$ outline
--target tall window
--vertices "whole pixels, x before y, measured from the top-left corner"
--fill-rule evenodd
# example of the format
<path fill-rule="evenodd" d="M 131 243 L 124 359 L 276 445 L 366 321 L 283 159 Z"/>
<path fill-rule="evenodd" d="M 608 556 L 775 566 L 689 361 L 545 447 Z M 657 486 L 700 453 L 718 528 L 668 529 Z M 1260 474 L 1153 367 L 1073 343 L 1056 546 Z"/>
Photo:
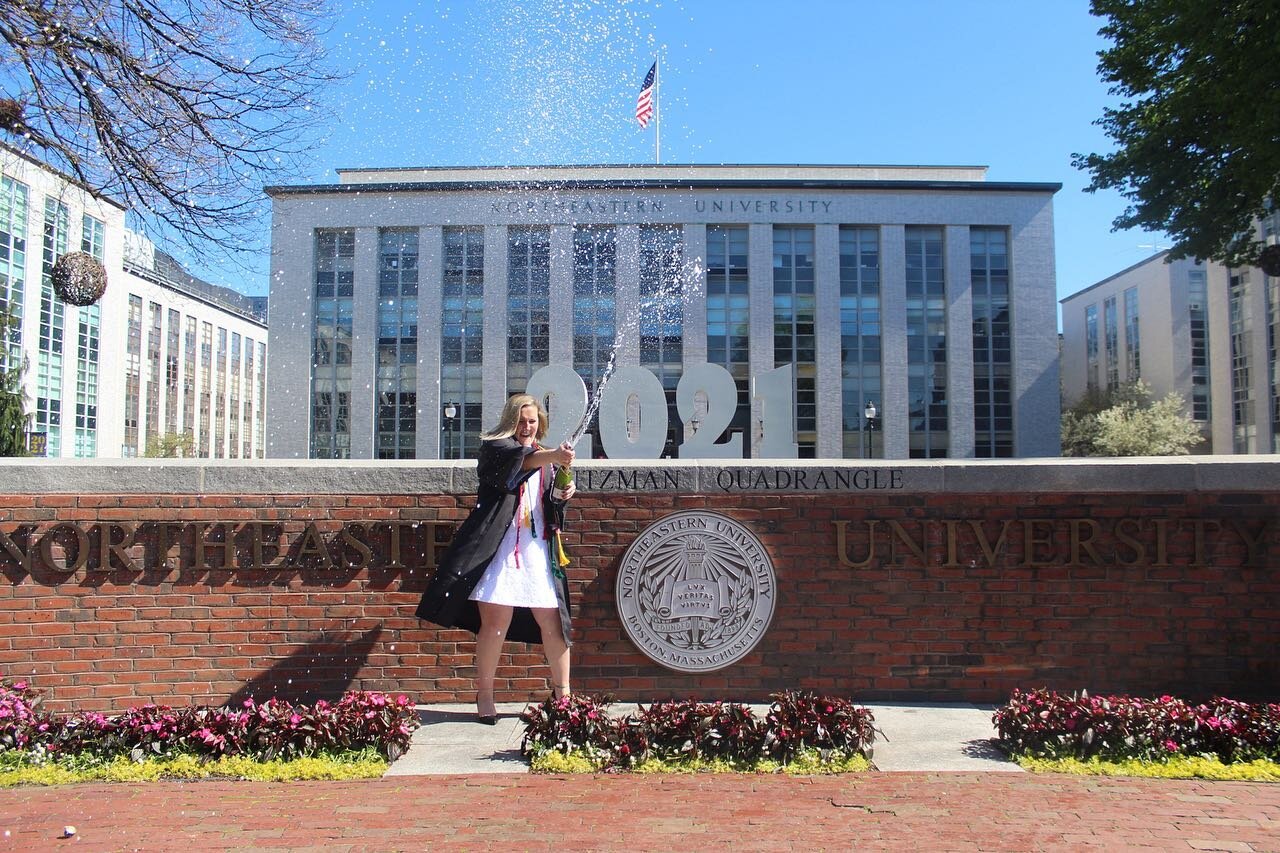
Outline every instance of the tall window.
<path fill-rule="evenodd" d="M 941 228 L 912 226 L 905 229 L 906 261 L 906 294 L 909 418 L 909 454 L 911 458 L 946 458 L 949 449 L 946 320 L 946 294 L 943 258 L 943 233 Z"/>
<path fill-rule="evenodd" d="M 1280 452 L 1280 277 L 1264 276 L 1267 318 L 1269 385 L 1271 401 L 1271 421 L 1272 431 L 1270 443 L 1271 453 Z M 1261 221 L 1264 242 L 1274 246 L 1280 239 L 1280 211 L 1275 210 L 1269 200 L 1268 205 L 1269 213 Z"/>
<path fill-rule="evenodd" d="M 512 227 L 508 233 L 508 361 L 507 394 L 523 393 L 533 372 L 549 363 L 549 339 L 550 233 L 547 227 Z"/>
<path fill-rule="evenodd" d="M 199 450 L 198 455 L 206 459 L 213 455 L 212 404 L 213 327 L 211 323 L 202 321 L 201 326 L 200 353 L 200 412 L 199 417 L 200 427 Z"/>
<path fill-rule="evenodd" d="M 28 219 L 28 187 L 3 175 L 0 179 L 0 308 L 8 308 L 16 322 L 9 331 L 8 358 L 15 361 L 22 358 L 21 322 L 23 317 Z"/>
<path fill-rule="evenodd" d="M 179 385 L 181 373 L 180 348 L 182 327 L 180 311 L 169 308 L 166 331 L 166 351 L 164 356 L 165 368 L 165 434 L 177 434 L 179 430 L 178 415 L 180 394 Z"/>
<path fill-rule="evenodd" d="M 1140 342 L 1138 292 L 1136 286 L 1124 290 L 1124 303 L 1126 338 L 1126 371 L 1127 381 L 1132 382 L 1137 381 L 1141 375 Z"/>
<path fill-rule="evenodd" d="M 419 234 L 417 230 L 398 230 L 384 229 L 379 232 L 379 292 L 377 358 L 376 440 L 375 457 L 381 459 L 410 459 L 416 456 L 416 409 L 418 325 L 418 276 Z"/>
<path fill-rule="evenodd" d="M 1085 307 L 1086 353 L 1086 377 L 1087 387 L 1090 392 L 1096 391 L 1100 388 L 1099 377 L 1099 348 L 1100 343 L 1097 310 L 1097 304 L 1092 304 Z"/>
<path fill-rule="evenodd" d="M 1251 381 L 1252 363 L 1251 359 L 1253 327 L 1249 272 L 1230 275 L 1230 343 L 1232 367 L 1233 452 L 1238 453 L 1256 453 L 1256 416 Z"/>
<path fill-rule="evenodd" d="M 61 427 L 65 321 L 65 304 L 54 292 L 51 274 L 56 261 L 68 249 L 69 215 L 67 205 L 53 198 L 46 198 L 44 211 L 39 336 L 36 384 L 36 408 L 34 414 L 34 431 L 46 432 L 46 455 L 53 457 L 61 456 Z"/>
<path fill-rule="evenodd" d="M 229 378 L 229 389 L 230 395 L 229 414 L 227 422 L 228 438 L 227 456 L 233 459 L 240 456 L 240 430 L 242 417 L 241 394 L 242 338 L 237 332 L 231 332 L 231 339 Z"/>
<path fill-rule="evenodd" d="M 322 230 L 316 232 L 315 326 L 313 332 L 313 355 L 311 399 L 311 457 L 316 458 L 350 459 L 351 436 L 350 427 L 350 400 L 352 376 L 351 347 L 354 277 L 354 229 Z"/>
<path fill-rule="evenodd" d="M 578 227 L 574 231 L 573 318 L 574 368 L 582 378 L 590 395 L 595 393 L 596 383 L 602 375 L 612 356 L 616 335 L 615 295 L 616 291 L 616 236 L 613 227 Z M 599 447 L 598 422 L 590 426 L 595 446 Z"/>
<path fill-rule="evenodd" d="M 256 375 L 255 370 L 255 341 L 247 336 L 244 340 L 244 403 L 243 416 L 241 420 L 242 444 L 241 458 L 250 458 L 254 455 L 252 442 L 255 406 Z"/>
<path fill-rule="evenodd" d="M 79 308 L 77 346 L 76 446 L 75 455 L 79 458 L 91 458 L 97 456 L 97 412 L 101 308 L 96 304 Z M 104 257 L 105 223 L 87 214 L 82 219 L 81 250 L 101 261 Z"/>
<path fill-rule="evenodd" d="M 775 226 L 773 230 L 773 290 L 774 356 L 775 366 L 794 364 L 796 387 L 795 435 L 801 458 L 813 458 L 816 454 L 816 310 L 814 258 L 814 232 L 812 227 L 787 227 Z"/>
<path fill-rule="evenodd" d="M 1209 332 L 1207 310 L 1207 295 L 1206 272 L 1200 268 L 1188 272 L 1188 300 L 1191 365 L 1191 403 L 1193 419 L 1200 421 L 1209 421 L 1211 409 L 1211 394 L 1209 360 Z"/>
<path fill-rule="evenodd" d="M 463 458 L 474 455 L 479 445 L 479 435 L 482 430 L 481 415 L 483 368 L 484 243 L 482 227 L 452 227 L 444 229 L 444 263 L 441 377 L 441 398 L 443 403 L 457 406 L 456 424 L 445 424 L 451 431 L 444 437 L 442 457 Z"/>
<path fill-rule="evenodd" d="M 726 433 L 737 431 L 744 435 L 744 452 L 749 453 L 750 419 L 748 227 L 743 226 L 708 226 L 707 231 L 706 305 L 708 362 L 724 366 L 733 377 L 737 391 L 737 404 L 734 417 Z M 716 441 L 723 441 L 728 435 L 721 435 Z"/>
<path fill-rule="evenodd" d="M 839 231 L 840 249 L 840 307 L 842 386 L 841 402 L 843 447 L 843 458 L 859 458 L 883 453 L 883 447 L 877 447 L 876 436 L 866 433 L 867 425 L 864 413 L 869 402 L 883 412 L 881 306 L 878 228 L 842 226 Z"/>
<path fill-rule="evenodd" d="M 185 324 L 183 332 L 184 344 L 183 352 L 184 368 L 182 372 L 183 400 L 181 432 L 194 441 L 196 417 L 196 385 L 197 321 L 195 317 L 189 316 L 185 320 Z"/>
<path fill-rule="evenodd" d="M 1118 316 L 1117 299 L 1113 296 L 1105 299 L 1103 305 L 1105 345 L 1106 384 L 1108 392 L 1119 386 Z"/>
<path fill-rule="evenodd" d="M 139 456 L 139 429 L 141 390 L 142 322 L 142 300 L 140 296 L 130 294 L 128 301 L 128 322 L 126 342 L 126 369 L 123 456 Z"/>
<path fill-rule="evenodd" d="M 1280 277 L 1267 276 L 1263 279 L 1266 283 L 1268 351 L 1269 381 L 1271 401 L 1271 417 L 1272 431 L 1270 449 L 1272 453 L 1280 452 Z"/>
<path fill-rule="evenodd" d="M 149 305 L 149 326 L 147 335 L 145 397 L 146 402 L 145 429 L 146 440 L 140 450 L 145 452 L 159 432 L 160 418 L 160 387 L 162 379 L 161 355 L 162 343 L 162 326 L 163 310 L 160 304 L 152 302 Z"/>
<path fill-rule="evenodd" d="M 223 458 L 227 457 L 226 442 L 228 430 L 227 402 L 228 392 L 228 375 L 227 371 L 228 353 L 228 330 L 218 326 L 216 337 L 217 344 L 214 367 L 215 375 L 214 417 L 215 430 L 213 440 L 212 456 L 216 458 Z"/>
<path fill-rule="evenodd" d="M 640 226 L 640 295 L 639 324 L 641 365 L 655 374 L 663 386 L 668 408 L 668 432 L 663 455 L 674 457 L 683 438 L 675 402 L 676 387 L 682 372 L 683 311 L 683 249 L 681 228 L 674 226 Z"/>
<path fill-rule="evenodd" d="M 258 342 L 257 373 L 256 377 L 258 405 L 256 413 L 255 436 L 258 457 L 265 457 L 265 413 L 266 367 L 267 355 L 265 342 Z"/>
<path fill-rule="evenodd" d="M 970 228 L 971 280 L 973 303 L 974 413 L 975 456 L 979 458 L 1006 458 L 1014 455 L 1010 298 L 1007 230 L 1000 228 L 975 228 Z"/>

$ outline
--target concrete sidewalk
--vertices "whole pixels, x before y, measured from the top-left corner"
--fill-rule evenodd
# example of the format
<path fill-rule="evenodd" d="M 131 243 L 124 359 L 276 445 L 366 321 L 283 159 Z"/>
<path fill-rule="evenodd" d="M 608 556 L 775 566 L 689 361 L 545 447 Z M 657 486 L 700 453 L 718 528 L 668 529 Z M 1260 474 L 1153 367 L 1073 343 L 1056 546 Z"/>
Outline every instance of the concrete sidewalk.
<path fill-rule="evenodd" d="M 864 705 L 871 711 L 880 732 L 874 744 L 873 764 L 879 771 L 939 771 L 1022 772 L 1018 766 L 1009 761 L 990 743 L 995 734 L 991 722 L 992 708 L 966 704 L 948 705 Z M 410 751 L 390 767 L 386 776 L 527 773 L 527 764 L 518 753 L 524 728 L 518 717 L 526 705 L 519 703 L 499 704 L 500 718 L 497 727 L 476 724 L 474 704 L 423 705 L 418 708 L 423 725 L 415 733 Z M 618 714 L 636 710 L 630 703 L 619 703 L 612 708 Z M 763 719 L 767 705 L 752 705 L 754 712 Z"/>

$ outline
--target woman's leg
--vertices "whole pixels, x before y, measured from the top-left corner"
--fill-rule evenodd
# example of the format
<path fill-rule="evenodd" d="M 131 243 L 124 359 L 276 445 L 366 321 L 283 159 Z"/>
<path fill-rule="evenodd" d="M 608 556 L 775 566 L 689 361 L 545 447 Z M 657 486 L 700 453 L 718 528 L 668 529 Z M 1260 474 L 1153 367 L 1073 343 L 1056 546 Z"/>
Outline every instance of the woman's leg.
<path fill-rule="evenodd" d="M 570 674 L 570 655 L 569 648 L 563 639 L 559 608 L 530 608 L 539 626 L 542 636 L 544 653 L 551 672 L 553 695 L 560 697 L 569 694 Z"/>
<path fill-rule="evenodd" d="M 477 601 L 481 622 L 476 644 L 477 692 L 478 714 L 483 717 L 495 715 L 494 681 L 503 643 L 513 614 L 513 607 Z"/>

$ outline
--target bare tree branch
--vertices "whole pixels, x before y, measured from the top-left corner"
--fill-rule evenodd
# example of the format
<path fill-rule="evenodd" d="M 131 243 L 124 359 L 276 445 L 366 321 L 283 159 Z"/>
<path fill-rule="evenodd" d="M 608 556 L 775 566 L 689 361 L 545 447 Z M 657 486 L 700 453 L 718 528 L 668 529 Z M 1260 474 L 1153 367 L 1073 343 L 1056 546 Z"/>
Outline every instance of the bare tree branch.
<path fill-rule="evenodd" d="M 262 184 L 287 180 L 328 115 L 321 107 L 321 95 L 339 76 L 329 69 L 319 40 L 328 11 L 324 0 L 0 0 L 0 134 L 33 155 L 67 172 L 97 192 L 121 201 L 149 225 L 182 238 L 197 257 L 243 246 L 248 230 L 257 227 Z"/>

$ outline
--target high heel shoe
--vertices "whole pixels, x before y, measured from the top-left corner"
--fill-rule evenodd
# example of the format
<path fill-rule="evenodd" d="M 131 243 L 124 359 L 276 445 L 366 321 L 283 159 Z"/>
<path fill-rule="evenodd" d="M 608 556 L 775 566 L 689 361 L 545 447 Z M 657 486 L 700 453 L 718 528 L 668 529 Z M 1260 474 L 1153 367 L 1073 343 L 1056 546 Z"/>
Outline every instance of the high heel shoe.
<path fill-rule="evenodd" d="M 552 685 L 552 698 L 557 699 L 566 698 L 569 694 L 569 685 Z"/>
<path fill-rule="evenodd" d="M 477 699 L 477 714 L 476 721 L 480 724 L 489 726 L 493 726 L 497 724 L 497 714 L 496 707 L 492 699 L 488 702 L 482 702 L 478 694 Z M 494 708 L 493 713 L 485 713 L 482 709 L 486 706 Z"/>

